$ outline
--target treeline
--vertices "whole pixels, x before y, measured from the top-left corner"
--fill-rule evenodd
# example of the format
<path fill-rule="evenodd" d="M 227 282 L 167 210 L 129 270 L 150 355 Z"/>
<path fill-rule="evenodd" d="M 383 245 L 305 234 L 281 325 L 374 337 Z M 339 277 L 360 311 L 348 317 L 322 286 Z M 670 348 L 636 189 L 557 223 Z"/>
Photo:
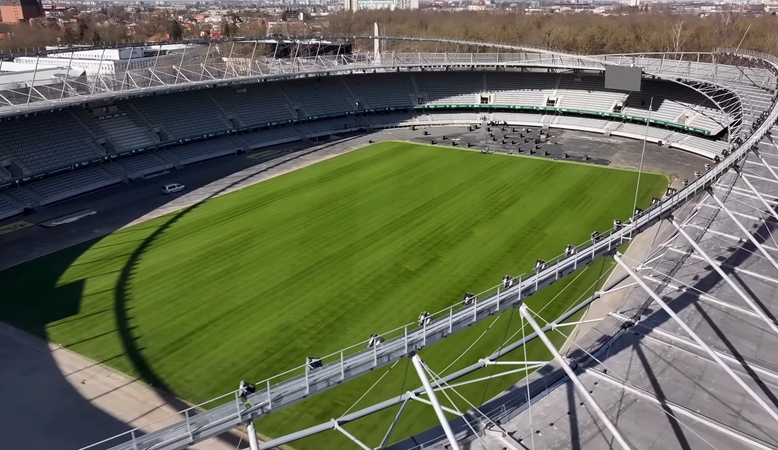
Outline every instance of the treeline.
<path fill-rule="evenodd" d="M 528 45 L 586 54 L 675 51 L 708 51 L 717 47 L 737 47 L 743 38 L 742 48 L 778 55 L 778 17 L 771 15 L 759 17 L 742 17 L 729 13 L 702 18 L 694 16 L 674 15 L 667 13 L 635 13 L 616 16 L 605 16 L 590 14 L 527 15 L 518 13 L 415 11 L 362 11 L 355 13 L 340 13 L 329 17 L 325 30 L 329 35 L 356 35 L 373 34 L 373 24 L 378 22 L 384 35 L 455 39 Z M 455 49 L 437 44 L 421 46 L 414 43 L 392 43 L 392 51 L 455 51 Z"/>
<path fill-rule="evenodd" d="M 709 51 L 717 47 L 738 47 L 778 55 L 778 16 L 744 17 L 730 13 L 715 15 L 703 18 L 665 13 L 632 12 L 624 15 L 605 16 L 581 13 L 577 14 L 529 15 L 507 11 L 493 12 L 454 12 L 424 10 L 420 11 L 362 11 L 355 13 L 342 12 L 328 16 L 310 27 L 330 36 L 373 35 L 373 23 L 378 23 L 383 35 L 437 38 L 516 44 L 587 54 L 674 51 Z M 54 44 L 58 42 L 99 44 L 103 42 L 142 41 L 148 36 L 167 34 L 174 38 L 198 37 L 199 30 L 186 31 L 174 26 L 169 18 L 152 17 L 140 22 L 138 35 L 129 36 L 125 26 L 101 27 L 82 22 L 74 26 L 64 28 L 32 25 L 0 25 L 0 33 L 9 33 L 5 40 L 0 40 L 0 49 L 27 48 Z M 477 49 L 453 45 L 416 43 L 394 41 L 385 50 L 398 52 L 473 51 Z M 229 36 L 251 36 L 265 33 L 264 27 L 235 26 Z M 360 50 L 372 50 L 372 42 L 365 41 L 356 43 Z"/>

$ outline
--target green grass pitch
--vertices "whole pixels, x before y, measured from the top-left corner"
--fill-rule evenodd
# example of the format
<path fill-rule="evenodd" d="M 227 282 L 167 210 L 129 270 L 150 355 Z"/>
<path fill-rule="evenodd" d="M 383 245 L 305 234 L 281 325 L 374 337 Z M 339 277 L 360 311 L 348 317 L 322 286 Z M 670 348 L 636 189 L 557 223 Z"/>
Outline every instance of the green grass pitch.
<path fill-rule="evenodd" d="M 562 252 L 565 244 L 584 242 L 592 231 L 609 229 L 614 218 L 627 219 L 631 213 L 637 174 L 631 171 L 523 157 L 515 157 L 399 142 L 386 142 L 331 159 L 236 192 L 1 272 L 0 319 L 133 376 L 140 377 L 191 402 L 200 402 L 236 388 L 241 379 L 256 381 L 304 363 L 304 357 L 327 354 L 381 332 L 415 320 L 421 310 L 436 311 L 460 300 L 464 291 L 477 292 L 497 284 L 503 275 L 530 271 L 535 258 L 551 258 Z M 341 415 L 388 369 L 383 369 L 260 420 L 258 427 L 264 435 L 276 436 L 300 425 L 312 425 Z M 448 371 L 471 364 L 520 330 L 519 315 L 507 312 L 427 349 L 422 355 L 434 370 L 441 371 L 481 334 L 475 346 Z M 530 299 L 530 305 L 538 311 L 554 298 L 541 315 L 552 320 L 601 282 L 613 263 L 603 260 Z M 356 407 L 400 393 L 419 384 L 412 367 L 402 360 Z M 394 435 L 397 439 L 435 424 L 434 417 L 424 404 L 409 406 Z M 518 379 L 518 375 L 473 385 L 461 391 L 475 403 L 491 397 Z M 644 207 L 667 186 L 666 176 L 643 174 L 638 204 Z M 293 444 L 295 448 L 337 449 L 346 446 L 343 436 L 332 432 Z M 347 428 L 374 447 L 386 431 L 369 421 L 350 424 Z M 531 360 L 548 356 L 536 344 L 527 347 Z M 380 413 L 380 418 L 392 418 L 397 408 Z M 564 336 L 552 336 L 560 345 Z"/>

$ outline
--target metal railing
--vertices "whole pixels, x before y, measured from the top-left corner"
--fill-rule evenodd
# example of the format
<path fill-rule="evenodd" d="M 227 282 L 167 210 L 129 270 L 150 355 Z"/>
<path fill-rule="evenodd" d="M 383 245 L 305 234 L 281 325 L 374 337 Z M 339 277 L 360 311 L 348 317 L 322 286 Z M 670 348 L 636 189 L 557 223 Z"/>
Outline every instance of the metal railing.
<path fill-rule="evenodd" d="M 248 67 L 233 66 L 223 54 L 209 59 L 212 45 L 221 45 L 226 42 L 192 41 L 180 56 L 174 55 L 143 69 L 109 71 L 82 79 L 70 79 L 66 76 L 56 87 L 42 87 L 39 81 L 21 90 L 0 85 L 0 91 L 7 89 L 15 94 L 0 99 L 7 104 L 0 107 L 0 117 L 44 110 L 113 97 L 119 93 L 123 96 L 135 96 L 172 89 L 185 89 L 202 84 L 212 86 L 251 82 L 281 78 L 345 73 L 356 70 L 389 70 L 399 68 L 427 67 L 437 65 L 516 66 L 603 70 L 605 66 L 629 63 L 631 56 L 608 55 L 588 56 L 509 44 L 394 37 L 379 37 L 384 40 L 401 40 L 450 43 L 467 46 L 472 45 L 508 50 L 508 53 L 387 53 L 379 55 L 363 54 L 322 57 L 278 59 L 252 58 Z M 678 66 L 679 60 L 667 60 L 642 56 L 640 62 L 648 67 L 647 71 L 658 76 L 686 76 L 712 80 L 725 75 L 714 70 L 717 65 L 701 61 L 685 61 L 690 65 Z M 371 36 L 347 36 L 343 37 L 323 37 L 320 39 L 376 39 Z M 664 66 L 673 63 L 677 64 L 670 70 L 664 70 Z M 251 39 L 231 41 L 251 43 Z M 63 64 L 69 63 L 68 58 L 62 58 Z M 40 66 L 41 70 L 52 66 Z M 187 60 L 187 51 L 192 52 Z M 102 60 L 94 60 L 100 65 Z"/>

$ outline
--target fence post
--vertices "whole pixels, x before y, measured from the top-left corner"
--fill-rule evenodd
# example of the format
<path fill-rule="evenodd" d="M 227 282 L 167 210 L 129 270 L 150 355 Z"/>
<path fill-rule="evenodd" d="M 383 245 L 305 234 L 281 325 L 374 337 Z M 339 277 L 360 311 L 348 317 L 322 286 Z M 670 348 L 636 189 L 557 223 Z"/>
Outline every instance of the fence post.
<path fill-rule="evenodd" d="M 267 379 L 266 384 L 267 395 L 268 405 L 268 409 L 272 409 L 272 401 L 271 390 L 270 379 Z"/>
<path fill-rule="evenodd" d="M 187 432 L 188 433 L 190 438 L 190 442 L 194 441 L 193 440 L 193 437 L 189 420 L 189 409 L 185 410 L 185 416 Z"/>
<path fill-rule="evenodd" d="M 132 429 L 131 432 L 131 436 L 133 447 L 134 450 L 138 450 L 136 438 L 135 433 L 135 429 Z"/>
<path fill-rule="evenodd" d="M 309 372 L 308 363 L 306 359 L 305 370 L 305 375 L 304 373 L 305 379 L 306 395 L 309 395 L 310 391 L 310 387 L 308 375 Z"/>
<path fill-rule="evenodd" d="M 407 324 L 404 328 L 404 347 L 405 353 L 407 356 L 408 352 L 408 337 Z"/>

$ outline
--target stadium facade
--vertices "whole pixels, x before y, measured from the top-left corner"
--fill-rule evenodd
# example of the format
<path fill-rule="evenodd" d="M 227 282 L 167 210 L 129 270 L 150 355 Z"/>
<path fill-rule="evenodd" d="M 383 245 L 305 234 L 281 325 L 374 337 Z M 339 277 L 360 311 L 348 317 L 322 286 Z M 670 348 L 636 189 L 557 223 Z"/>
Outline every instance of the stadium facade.
<path fill-rule="evenodd" d="M 221 155 L 343 132 L 395 127 L 462 125 L 501 122 L 511 125 L 571 129 L 646 140 L 710 159 L 708 170 L 668 192 L 649 209 L 546 262 L 509 284 L 479 294 L 477 301 L 433 313 L 431 321 L 381 333 L 382 343 L 365 349 L 365 342 L 321 358 L 315 369 L 306 361 L 293 371 L 255 383 L 253 389 L 226 393 L 231 402 L 203 411 L 188 411 L 181 422 L 146 434 L 137 429 L 98 444 L 100 448 L 133 449 L 184 448 L 253 421 L 262 416 L 401 359 L 494 314 L 515 308 L 531 324 L 535 315 L 522 303 L 527 297 L 597 259 L 615 254 L 618 247 L 641 233 L 669 223 L 674 231 L 645 260 L 631 264 L 618 254 L 623 276 L 551 323 L 534 325 L 535 331 L 455 373 L 439 377 L 414 360 L 424 386 L 334 420 L 262 443 L 251 440 L 251 448 L 271 448 L 331 429 L 342 433 L 362 448 L 370 448 L 342 428 L 344 424 L 413 400 L 435 404 L 435 393 L 454 388 L 456 380 L 496 363 L 502 356 L 559 325 L 615 288 L 629 290 L 620 308 L 600 320 L 595 330 L 576 343 L 572 351 L 543 363 L 510 394 L 466 411 L 454 411 L 460 418 L 411 441 L 398 443 L 394 448 L 459 447 L 460 443 L 480 448 L 559 448 L 648 447 L 650 438 L 640 428 L 651 422 L 665 437 L 662 448 L 697 448 L 695 443 L 727 441 L 729 448 L 776 448 L 778 421 L 770 378 L 775 378 L 778 357 L 767 351 L 778 339 L 773 312 L 778 248 L 764 241 L 772 238 L 778 178 L 771 160 L 778 157 L 770 132 L 778 119 L 776 100 L 778 60 L 770 55 L 723 49 L 705 53 L 584 56 L 509 45 L 443 41 L 447 44 L 498 49 L 500 53 L 380 54 L 278 59 L 251 58 L 242 71 L 213 52 L 214 43 L 193 43 L 148 67 L 95 74 L 91 79 L 66 77 L 41 90 L 36 84 L 0 86 L 0 164 L 0 217 L 7 217 L 101 187 Z M 644 71 L 641 92 L 622 92 L 605 88 L 604 70 L 613 65 L 638 66 Z M 688 393 L 715 385 L 703 400 Z M 692 203 L 695 212 L 682 219 L 675 216 Z M 716 413 L 730 403 L 741 405 L 733 412 Z M 704 403 L 724 393 L 732 398 Z M 617 389 L 597 389 L 604 382 Z"/>

